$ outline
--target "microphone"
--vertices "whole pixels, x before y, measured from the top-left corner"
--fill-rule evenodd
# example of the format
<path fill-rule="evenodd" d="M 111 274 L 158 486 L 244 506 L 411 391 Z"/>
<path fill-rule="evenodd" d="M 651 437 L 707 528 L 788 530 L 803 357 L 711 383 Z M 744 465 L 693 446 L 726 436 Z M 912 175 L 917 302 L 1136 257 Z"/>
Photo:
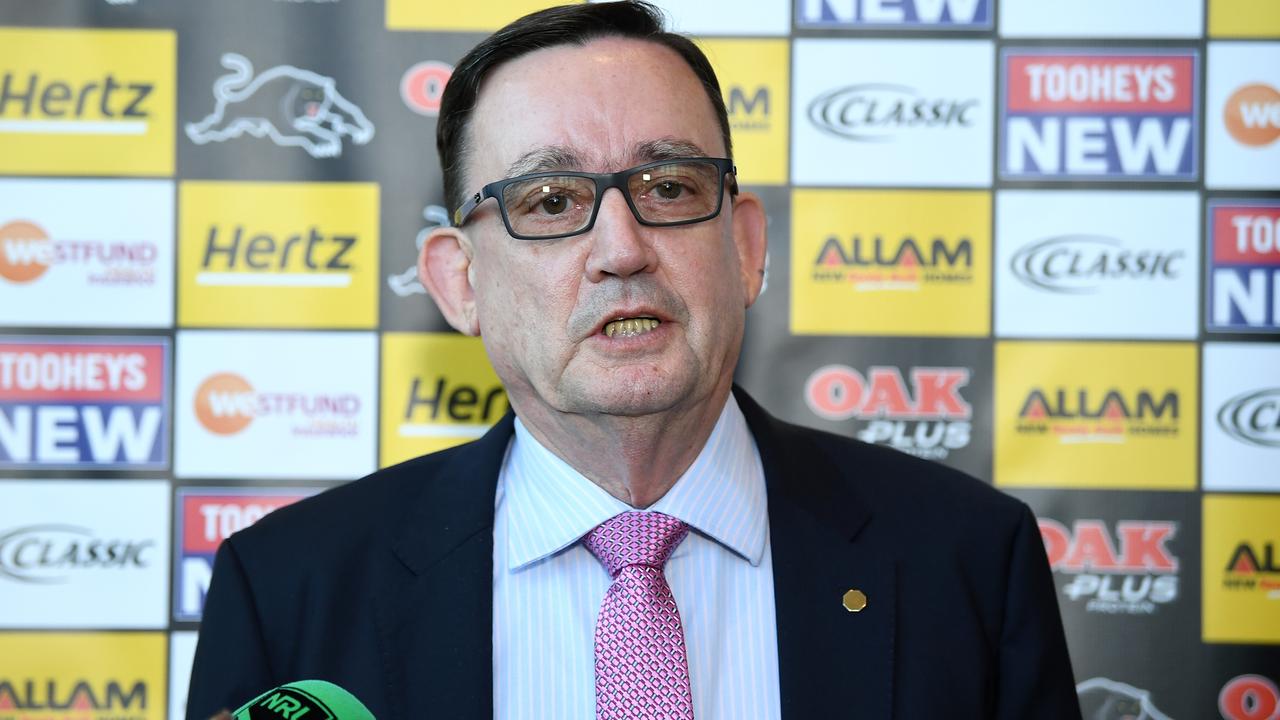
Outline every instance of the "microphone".
<path fill-rule="evenodd" d="M 356 697 L 337 685 L 321 680 L 302 680 L 284 684 L 265 692 L 241 706 L 230 716 L 234 720 L 375 720 L 374 716 Z"/>

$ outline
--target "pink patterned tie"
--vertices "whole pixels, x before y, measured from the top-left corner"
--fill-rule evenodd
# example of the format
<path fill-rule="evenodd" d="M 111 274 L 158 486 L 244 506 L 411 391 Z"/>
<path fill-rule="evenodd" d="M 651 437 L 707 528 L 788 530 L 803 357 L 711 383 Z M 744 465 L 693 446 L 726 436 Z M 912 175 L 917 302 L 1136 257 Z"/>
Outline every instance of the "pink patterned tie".
<path fill-rule="evenodd" d="M 625 512 L 601 524 L 583 538 L 583 545 L 600 560 L 614 580 L 602 603 L 595 634 L 596 711 L 598 720 L 642 719 L 693 720 L 693 710 L 686 650 L 680 614 L 662 569 L 666 561 L 688 532 L 688 525 L 675 518 L 655 512 Z"/>

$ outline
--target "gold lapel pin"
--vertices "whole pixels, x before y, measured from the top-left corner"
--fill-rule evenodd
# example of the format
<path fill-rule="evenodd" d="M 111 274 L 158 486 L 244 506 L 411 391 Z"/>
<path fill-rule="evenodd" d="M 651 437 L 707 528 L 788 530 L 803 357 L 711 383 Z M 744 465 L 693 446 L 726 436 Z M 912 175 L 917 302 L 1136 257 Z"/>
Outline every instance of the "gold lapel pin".
<path fill-rule="evenodd" d="M 859 612 L 866 608 L 867 604 L 867 597 L 863 592 L 857 589 L 849 589 L 843 596 L 843 605 L 847 611 L 855 613 Z"/>

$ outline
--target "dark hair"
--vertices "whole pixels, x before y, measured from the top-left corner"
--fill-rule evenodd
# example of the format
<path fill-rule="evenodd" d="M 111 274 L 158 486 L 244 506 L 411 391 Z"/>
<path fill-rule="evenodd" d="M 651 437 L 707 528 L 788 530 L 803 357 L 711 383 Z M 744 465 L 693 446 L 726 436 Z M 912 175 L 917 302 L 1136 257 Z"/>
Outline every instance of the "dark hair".
<path fill-rule="evenodd" d="M 468 189 L 461 187 L 463 165 L 469 150 L 467 130 L 483 81 L 489 72 L 507 62 L 539 49 L 567 44 L 584 45 L 597 38 L 614 36 L 647 40 L 672 49 L 684 59 L 701 82 L 719 122 L 727 157 L 732 158 L 729 122 L 719 83 L 709 61 L 701 50 L 686 36 L 664 31 L 662 12 L 647 2 L 630 0 L 624 2 L 592 3 L 553 7 L 527 15 L 509 24 L 478 44 L 459 61 L 443 92 L 437 130 L 437 147 L 442 168 L 446 204 L 449 212 L 460 206 Z"/>

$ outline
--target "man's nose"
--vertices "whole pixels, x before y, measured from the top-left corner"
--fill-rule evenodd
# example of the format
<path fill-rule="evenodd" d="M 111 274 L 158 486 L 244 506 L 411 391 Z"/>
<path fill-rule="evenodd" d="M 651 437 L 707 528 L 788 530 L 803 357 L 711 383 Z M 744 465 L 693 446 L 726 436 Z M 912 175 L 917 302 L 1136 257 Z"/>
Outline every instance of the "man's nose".
<path fill-rule="evenodd" d="M 591 233 L 591 251 L 586 264 L 586 271 L 589 281 L 598 282 L 609 276 L 626 277 L 636 273 L 654 271 L 657 263 L 657 255 L 641 225 L 631 211 L 621 191 L 611 192 L 617 188 L 609 188 L 602 197 L 595 224 Z"/>

